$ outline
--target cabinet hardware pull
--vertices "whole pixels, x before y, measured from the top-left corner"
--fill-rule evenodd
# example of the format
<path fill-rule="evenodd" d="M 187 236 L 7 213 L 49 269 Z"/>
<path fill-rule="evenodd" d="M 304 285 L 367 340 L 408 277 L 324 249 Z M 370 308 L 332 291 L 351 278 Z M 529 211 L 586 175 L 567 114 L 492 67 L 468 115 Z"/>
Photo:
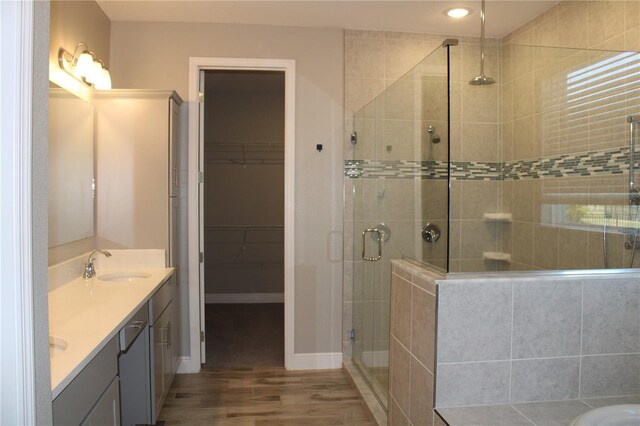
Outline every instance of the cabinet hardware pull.
<path fill-rule="evenodd" d="M 136 320 L 138 321 L 133 321 L 132 323 L 128 325 L 128 328 L 131 328 L 140 329 L 146 326 L 147 322 L 146 320 Z"/>

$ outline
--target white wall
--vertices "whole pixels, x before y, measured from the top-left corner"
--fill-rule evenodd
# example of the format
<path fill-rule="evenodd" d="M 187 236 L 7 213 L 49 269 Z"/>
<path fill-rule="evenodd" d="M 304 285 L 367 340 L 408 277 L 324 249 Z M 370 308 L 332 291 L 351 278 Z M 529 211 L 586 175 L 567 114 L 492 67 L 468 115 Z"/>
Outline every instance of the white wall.
<path fill-rule="evenodd" d="M 188 57 L 224 57 L 290 59 L 296 60 L 296 100 L 295 253 L 295 353 L 341 352 L 342 244 L 342 195 L 343 75 L 343 31 L 336 29 L 318 29 L 268 26 L 178 23 L 113 22 L 111 28 L 111 69 L 114 88 L 133 88 L 174 89 L 185 98 L 188 92 Z M 325 145 L 321 153 L 316 152 L 316 143 Z M 186 311 L 181 324 L 188 324 Z"/>

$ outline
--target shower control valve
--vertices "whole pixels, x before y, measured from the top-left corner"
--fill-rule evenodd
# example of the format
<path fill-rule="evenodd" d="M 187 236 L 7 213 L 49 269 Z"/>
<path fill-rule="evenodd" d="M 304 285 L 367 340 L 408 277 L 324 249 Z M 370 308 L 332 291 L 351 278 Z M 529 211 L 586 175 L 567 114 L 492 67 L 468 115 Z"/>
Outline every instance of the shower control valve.
<path fill-rule="evenodd" d="M 428 223 L 422 228 L 421 233 L 423 240 L 429 243 L 434 244 L 439 240 L 441 233 L 439 228 L 435 225 Z"/>

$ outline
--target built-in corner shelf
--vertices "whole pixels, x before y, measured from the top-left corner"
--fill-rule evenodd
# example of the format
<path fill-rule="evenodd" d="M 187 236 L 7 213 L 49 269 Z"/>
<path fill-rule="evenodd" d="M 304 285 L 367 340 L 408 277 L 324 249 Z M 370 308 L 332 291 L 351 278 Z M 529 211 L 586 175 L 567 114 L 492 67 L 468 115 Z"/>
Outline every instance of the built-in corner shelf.
<path fill-rule="evenodd" d="M 512 222 L 512 214 L 508 213 L 484 213 L 482 218 L 486 221 L 505 222 Z"/>
<path fill-rule="evenodd" d="M 511 262 L 511 254 L 507 253 L 499 252 L 483 252 L 483 259 L 486 260 L 491 260 L 507 262 Z"/>

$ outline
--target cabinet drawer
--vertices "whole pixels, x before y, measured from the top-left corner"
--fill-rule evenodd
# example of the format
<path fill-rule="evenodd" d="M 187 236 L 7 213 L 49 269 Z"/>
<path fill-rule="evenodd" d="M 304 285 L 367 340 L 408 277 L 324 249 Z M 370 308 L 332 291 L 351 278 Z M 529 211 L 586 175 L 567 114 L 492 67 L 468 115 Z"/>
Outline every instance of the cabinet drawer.
<path fill-rule="evenodd" d="M 148 305 L 145 303 L 123 327 L 119 332 L 120 348 L 121 351 L 126 351 L 129 346 L 146 326 L 149 318 Z"/>
<path fill-rule="evenodd" d="M 117 375 L 117 358 L 119 351 L 118 339 L 116 335 L 89 363 L 62 392 L 52 403 L 54 425 L 79 425 L 85 418 Z"/>
<path fill-rule="evenodd" d="M 175 283 L 175 271 L 171 276 L 152 297 L 150 301 L 150 310 L 149 315 L 150 321 L 150 325 L 154 325 L 162 313 L 172 300 L 173 298 Z"/>

